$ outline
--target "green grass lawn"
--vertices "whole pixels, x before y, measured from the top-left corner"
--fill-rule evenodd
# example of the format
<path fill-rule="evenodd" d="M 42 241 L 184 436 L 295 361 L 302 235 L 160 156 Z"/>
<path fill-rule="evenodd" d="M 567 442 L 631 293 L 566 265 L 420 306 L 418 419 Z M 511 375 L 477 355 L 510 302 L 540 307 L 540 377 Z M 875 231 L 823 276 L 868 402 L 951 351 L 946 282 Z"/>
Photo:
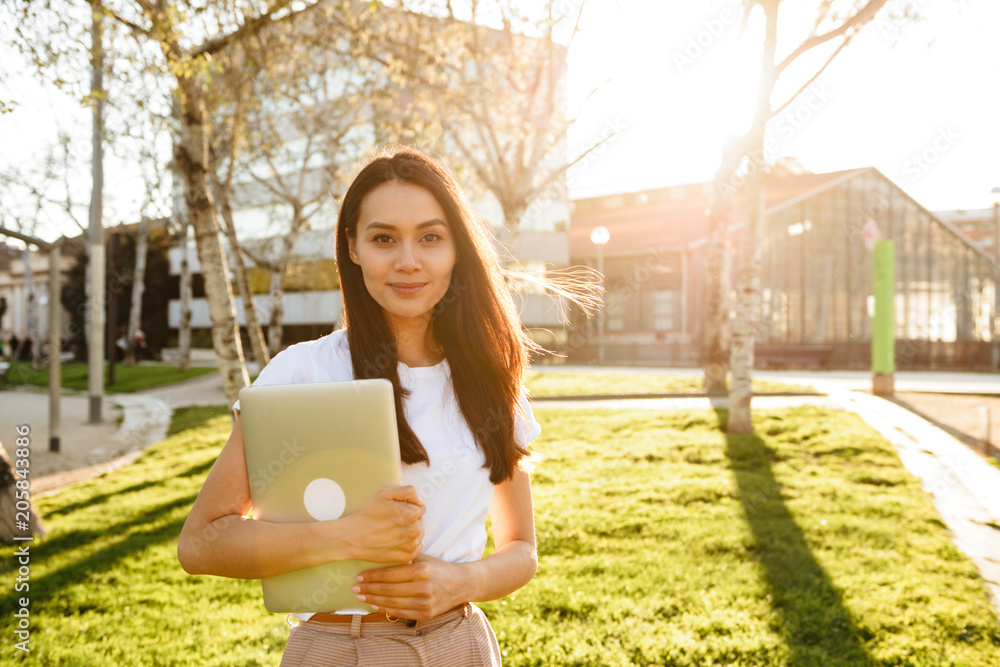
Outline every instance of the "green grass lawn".
<path fill-rule="evenodd" d="M 988 667 L 999 663 L 1000 629 L 974 566 L 955 548 L 919 482 L 904 471 L 891 445 L 849 413 L 809 407 L 757 413 L 758 436 L 727 437 L 719 428 L 726 412 L 576 411 L 538 410 L 545 431 L 536 444 L 544 458 L 533 478 L 540 560 L 539 573 L 527 587 L 503 600 L 482 604 L 496 629 L 507 665 L 960 665 Z M 48 665 L 276 665 L 288 633 L 284 615 L 265 611 L 258 582 L 186 575 L 175 560 L 176 539 L 188 511 L 230 428 L 224 407 L 180 410 L 171 437 L 149 449 L 136 463 L 36 500 L 52 534 L 31 546 L 31 656 L 14 652 L 11 611 L 17 598 L 11 585 L 1 594 L 3 662 Z M 14 581 L 12 547 L 3 547 L 3 578 Z"/>
<path fill-rule="evenodd" d="M 591 372 L 583 373 L 542 370 L 534 370 L 529 373 L 527 380 L 531 397 L 639 394 L 677 393 L 686 394 L 703 394 L 703 376 L 682 376 L 666 373 L 617 373 Z M 784 392 L 818 394 L 816 390 L 807 386 L 760 380 L 752 380 L 752 391 L 759 393 Z"/>
<path fill-rule="evenodd" d="M 182 373 L 176 366 L 158 365 L 140 365 L 128 367 L 121 364 L 115 364 L 115 383 L 111 385 L 105 384 L 106 391 L 113 393 L 128 393 L 183 381 L 218 371 L 215 367 L 194 367 Z M 47 387 L 49 382 L 48 366 L 40 371 L 34 371 L 29 361 L 20 361 L 13 364 L 8 376 L 8 386 L 29 385 Z M 88 390 L 88 365 L 79 361 L 62 364 L 62 387 L 67 389 Z M 107 365 L 105 365 L 105 380 L 107 380 Z"/>

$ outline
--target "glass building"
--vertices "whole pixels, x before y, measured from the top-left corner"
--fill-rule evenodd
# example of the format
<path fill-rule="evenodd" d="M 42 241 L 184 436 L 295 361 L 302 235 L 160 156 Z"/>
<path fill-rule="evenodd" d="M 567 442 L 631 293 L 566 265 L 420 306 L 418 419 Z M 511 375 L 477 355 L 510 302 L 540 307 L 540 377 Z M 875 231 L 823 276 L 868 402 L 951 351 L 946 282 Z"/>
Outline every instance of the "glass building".
<path fill-rule="evenodd" d="M 951 368 L 997 370 L 1000 354 L 997 336 L 997 262 L 950 224 L 933 215 L 873 167 L 824 174 L 796 173 L 771 174 L 766 183 L 766 214 L 756 366 L 866 368 L 870 365 L 872 269 L 871 244 L 878 239 L 894 240 L 896 360 L 898 368 Z M 607 293 L 604 321 L 604 357 L 607 363 L 699 365 L 703 305 L 711 283 L 706 267 L 708 208 L 713 184 L 705 183 L 575 201 L 570 230 L 571 263 L 597 266 L 597 249 L 589 240 L 591 228 L 607 226 L 611 238 L 602 251 Z M 567 352 L 571 362 L 597 359 L 598 323 L 575 314 Z M 735 297 L 738 253 L 742 241 L 742 196 L 734 200 L 730 239 L 731 296 Z"/>

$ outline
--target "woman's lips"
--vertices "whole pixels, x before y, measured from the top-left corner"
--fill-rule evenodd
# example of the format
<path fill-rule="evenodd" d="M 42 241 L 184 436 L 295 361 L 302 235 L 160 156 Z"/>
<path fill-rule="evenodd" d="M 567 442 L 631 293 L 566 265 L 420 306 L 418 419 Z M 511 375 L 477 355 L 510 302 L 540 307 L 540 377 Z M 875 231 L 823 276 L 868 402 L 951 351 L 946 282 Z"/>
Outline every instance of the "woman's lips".
<path fill-rule="evenodd" d="M 393 283 L 389 285 L 398 293 L 404 295 L 409 295 L 418 293 L 427 283 Z"/>

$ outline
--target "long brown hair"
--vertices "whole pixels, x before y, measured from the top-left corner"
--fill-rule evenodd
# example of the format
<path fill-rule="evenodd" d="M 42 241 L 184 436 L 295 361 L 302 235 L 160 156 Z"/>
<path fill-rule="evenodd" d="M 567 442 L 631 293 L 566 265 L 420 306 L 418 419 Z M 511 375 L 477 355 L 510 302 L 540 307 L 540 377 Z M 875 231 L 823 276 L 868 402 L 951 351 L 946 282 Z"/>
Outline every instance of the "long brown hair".
<path fill-rule="evenodd" d="M 381 154 L 362 169 L 346 193 L 341 206 L 336 233 L 336 249 L 347 333 L 355 379 L 384 378 L 393 383 L 401 456 L 404 463 L 428 462 L 428 454 L 406 421 L 401 401 L 408 392 L 401 387 L 397 369 L 398 351 L 390 325 L 365 286 L 362 270 L 349 256 L 348 238 L 355 239 L 362 201 L 372 189 L 387 182 L 398 181 L 415 184 L 430 192 L 443 210 L 458 252 L 448 291 L 433 309 L 431 325 L 449 363 L 457 403 L 484 456 L 493 484 L 510 479 L 518 465 L 526 466 L 530 452 L 514 440 L 514 420 L 530 349 L 536 347 L 522 327 L 505 282 L 499 258 L 481 220 L 476 216 L 450 172 L 425 154 L 408 147 L 392 147 Z"/>

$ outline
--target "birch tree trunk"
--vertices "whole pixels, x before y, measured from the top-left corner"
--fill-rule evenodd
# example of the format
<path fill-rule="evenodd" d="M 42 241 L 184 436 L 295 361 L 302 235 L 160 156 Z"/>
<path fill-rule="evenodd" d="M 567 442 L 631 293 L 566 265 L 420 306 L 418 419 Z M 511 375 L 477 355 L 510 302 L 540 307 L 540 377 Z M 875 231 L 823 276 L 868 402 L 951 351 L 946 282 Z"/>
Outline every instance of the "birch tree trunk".
<path fill-rule="evenodd" d="M 727 377 L 729 370 L 729 299 L 730 281 L 728 256 L 728 220 L 723 218 L 713 210 L 709 223 L 709 241 L 707 263 L 708 283 L 706 287 L 707 294 L 702 341 L 702 355 L 704 367 L 704 390 L 709 393 L 724 393 L 727 389 Z"/>
<path fill-rule="evenodd" d="M 304 225 L 301 223 L 302 211 L 296 207 L 293 212 L 293 222 L 291 232 L 283 238 L 281 253 L 276 265 L 272 267 L 270 286 L 271 314 L 268 335 L 269 351 L 272 356 L 277 354 L 281 348 L 283 332 L 283 315 L 284 311 L 283 302 L 283 280 L 286 268 L 291 259 L 294 247 Z"/>
<path fill-rule="evenodd" d="M 737 145 L 728 145 L 725 149 L 715 181 L 715 193 L 709 216 L 709 240 L 706 259 L 708 278 L 706 289 L 706 307 L 703 321 L 702 356 L 704 367 L 704 390 L 710 393 L 724 393 L 727 389 L 726 381 L 729 370 L 730 340 L 730 263 L 728 259 L 730 248 L 728 233 L 732 210 L 732 198 L 735 187 L 734 182 L 740 154 Z"/>
<path fill-rule="evenodd" d="M 285 263 L 280 261 L 276 266 L 272 267 L 271 272 L 269 297 L 271 304 L 271 311 L 268 334 L 268 352 L 273 356 L 280 352 L 283 333 L 283 282 Z"/>
<path fill-rule="evenodd" d="M 254 303 L 243 253 L 237 237 L 233 219 L 228 184 L 224 186 L 218 179 L 213 168 L 212 175 L 213 184 L 218 197 L 226 234 L 233 258 L 234 275 L 243 301 L 248 336 L 251 344 L 252 354 L 260 370 L 268 364 L 273 353 L 269 354 L 268 348 L 265 344 L 263 331 Z"/>
<path fill-rule="evenodd" d="M 180 312 L 178 328 L 178 338 L 179 370 L 187 372 L 190 368 L 191 356 L 191 316 L 192 282 L 189 259 L 188 260 L 189 246 L 188 232 L 189 228 L 188 218 L 184 214 L 182 224 L 181 247 L 180 284 Z"/>
<path fill-rule="evenodd" d="M 91 274 L 92 270 L 92 264 L 88 256 L 85 269 L 85 281 L 84 290 L 86 307 L 84 309 L 84 328 L 85 346 L 89 352 L 89 341 L 92 334 L 91 323 L 91 319 L 93 316 L 92 310 L 89 306 L 91 303 L 92 278 Z"/>
<path fill-rule="evenodd" d="M 510 207 L 504 206 L 505 242 L 509 249 L 510 257 L 516 260 L 516 245 L 521 232 L 521 224 L 525 209 L 524 207 Z"/>
<path fill-rule="evenodd" d="M 175 159 L 183 180 L 187 208 L 194 231 L 197 250 L 203 276 L 212 328 L 213 347 L 229 405 L 235 403 L 240 389 L 249 384 L 239 332 L 235 304 L 229 277 L 229 267 L 221 239 L 221 230 L 215 215 L 215 206 L 207 185 L 208 150 L 200 83 L 189 76 L 177 76 L 182 102 L 181 113 L 181 140 L 177 147 Z"/>
<path fill-rule="evenodd" d="M 140 328 L 142 312 L 142 302 L 145 286 L 145 277 L 150 219 L 143 215 L 139 226 L 136 244 L 136 255 L 131 297 L 131 305 L 127 335 L 127 342 L 125 362 L 125 366 L 135 366 L 136 359 L 137 332 Z"/>
<path fill-rule="evenodd" d="M 89 423 L 101 423 L 105 376 L 104 367 L 107 323 L 106 318 L 107 295 L 106 290 L 106 254 L 105 231 L 103 223 L 103 194 L 104 176 L 103 163 L 105 91 L 103 85 L 104 52 L 103 47 L 103 3 L 95 3 L 92 14 L 92 74 L 91 93 L 93 100 L 92 131 L 92 188 L 89 211 L 88 228 L 88 307 L 88 375 Z"/>
<path fill-rule="evenodd" d="M 745 224 L 738 278 L 736 316 L 733 326 L 730 364 L 732 376 L 729 398 L 728 433 L 753 433 L 751 413 L 751 377 L 758 324 L 764 223 L 763 164 L 765 128 L 771 114 L 770 100 L 777 74 L 774 60 L 777 40 L 777 20 L 778 0 L 760 2 L 765 14 L 765 36 L 761 60 L 760 79 L 756 109 L 752 126 L 747 135 L 746 155 L 750 157 L 745 193 Z"/>
<path fill-rule="evenodd" d="M 521 223 L 526 207 L 520 207 L 507 203 L 501 202 L 504 213 L 504 224 L 502 245 L 507 249 L 507 253 L 501 256 L 501 265 L 505 268 L 518 269 L 519 261 L 517 256 L 516 247 L 521 231 Z"/>

